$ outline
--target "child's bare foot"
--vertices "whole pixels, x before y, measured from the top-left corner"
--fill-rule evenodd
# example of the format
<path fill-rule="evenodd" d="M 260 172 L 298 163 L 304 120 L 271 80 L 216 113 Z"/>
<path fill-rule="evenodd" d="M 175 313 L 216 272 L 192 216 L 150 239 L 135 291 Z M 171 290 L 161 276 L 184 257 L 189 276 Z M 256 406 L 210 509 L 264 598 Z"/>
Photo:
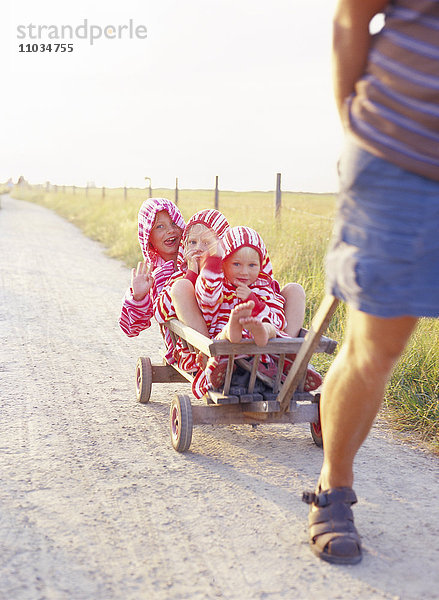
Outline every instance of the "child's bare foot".
<path fill-rule="evenodd" d="M 250 301 L 240 304 L 233 308 L 230 314 L 227 329 L 227 333 L 226 337 L 230 342 L 235 343 L 241 341 L 242 337 L 242 333 L 243 327 L 240 322 L 242 318 L 250 317 L 252 311 L 255 305 L 254 301 L 250 300 Z"/>
<path fill-rule="evenodd" d="M 268 343 L 269 335 L 267 329 L 262 321 L 256 317 L 244 317 L 239 320 L 241 327 L 247 329 L 252 335 L 256 344 L 259 346 L 264 346 Z"/>

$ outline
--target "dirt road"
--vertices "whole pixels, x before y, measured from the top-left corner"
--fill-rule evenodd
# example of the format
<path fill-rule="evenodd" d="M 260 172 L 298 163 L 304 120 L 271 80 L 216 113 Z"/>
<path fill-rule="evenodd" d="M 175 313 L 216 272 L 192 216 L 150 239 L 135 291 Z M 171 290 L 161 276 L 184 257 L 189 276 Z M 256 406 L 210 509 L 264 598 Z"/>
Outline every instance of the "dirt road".
<path fill-rule="evenodd" d="M 358 456 L 356 489 L 359 500 L 354 516 L 366 550 L 362 564 L 354 567 L 337 567 L 321 562 L 310 553 L 307 540 L 307 506 L 301 502 L 301 490 L 313 488 L 321 463 L 322 453 L 313 443 L 307 426 L 261 426 L 255 431 L 249 426 L 195 428 L 190 452 L 181 456 L 171 448 L 168 432 L 169 402 L 176 390 L 189 392 L 189 385 L 156 384 L 150 405 L 139 405 L 134 398 L 134 369 L 137 356 L 145 353 L 158 362 L 161 339 L 155 327 L 132 341 L 119 332 L 117 321 L 123 292 L 129 281 L 129 270 L 106 256 L 100 245 L 84 237 L 75 227 L 42 207 L 3 196 L 0 217 L 0 600 L 227 599 L 439 599 L 439 459 L 398 442 L 383 426 L 376 426 Z"/>

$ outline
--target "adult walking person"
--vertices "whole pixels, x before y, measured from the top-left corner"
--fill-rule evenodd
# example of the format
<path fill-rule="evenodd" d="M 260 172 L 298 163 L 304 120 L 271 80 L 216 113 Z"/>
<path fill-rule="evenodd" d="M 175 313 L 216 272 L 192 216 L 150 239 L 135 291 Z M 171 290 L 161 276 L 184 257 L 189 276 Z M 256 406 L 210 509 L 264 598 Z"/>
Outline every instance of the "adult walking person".
<path fill-rule="evenodd" d="M 322 393 L 321 414 L 324 448 L 324 460 L 316 491 L 304 494 L 304 501 L 311 505 L 309 517 L 311 549 L 321 558 L 333 563 L 354 564 L 362 559 L 361 541 L 354 525 L 351 507 L 356 501 L 353 485 L 353 461 L 358 450 L 368 434 L 382 401 L 387 381 L 419 318 L 439 317 L 439 0 L 339 0 L 334 17 L 333 46 L 333 69 L 335 97 L 346 135 L 346 145 L 339 164 L 340 185 L 339 210 L 335 225 L 333 241 L 327 255 L 327 284 L 329 292 L 348 303 L 348 320 L 344 344 L 326 376 Z M 377 13 L 385 13 L 384 28 L 373 37 L 369 32 L 369 22 Z"/>

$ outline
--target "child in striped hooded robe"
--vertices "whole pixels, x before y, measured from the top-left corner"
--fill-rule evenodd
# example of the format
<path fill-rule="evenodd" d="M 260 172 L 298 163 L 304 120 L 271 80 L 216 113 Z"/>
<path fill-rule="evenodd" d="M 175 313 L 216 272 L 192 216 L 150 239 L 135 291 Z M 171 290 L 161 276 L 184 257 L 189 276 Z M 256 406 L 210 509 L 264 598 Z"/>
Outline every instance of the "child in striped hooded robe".
<path fill-rule="evenodd" d="M 221 244 L 212 243 L 210 253 L 206 260 L 196 283 L 195 290 L 197 302 L 209 328 L 209 337 L 238 342 L 244 338 L 253 338 L 256 344 L 260 346 L 266 345 L 269 339 L 277 336 L 286 337 L 292 335 L 287 329 L 285 306 L 289 302 L 290 315 L 293 308 L 290 299 L 282 294 L 278 282 L 274 279 L 271 262 L 265 245 L 260 235 L 249 227 L 240 226 L 229 229 L 221 240 Z M 220 388 L 224 380 L 226 361 L 217 357 L 210 358 L 205 369 L 197 374 L 192 386 L 195 397 L 202 397 L 209 388 Z M 322 382 L 321 376 L 309 365 L 304 389 L 316 389 Z M 267 355 L 262 355 L 261 362 L 266 365 L 265 373 L 271 375 L 275 372 L 276 366 L 272 358 Z M 295 356 L 291 356 L 287 362 L 286 370 L 291 366 Z"/>
<path fill-rule="evenodd" d="M 206 209 L 198 212 L 190 218 L 183 233 L 181 243 L 182 248 L 178 260 L 178 268 L 168 281 L 154 303 L 154 317 L 161 326 L 162 330 L 169 334 L 167 330 L 163 325 L 172 318 L 177 318 L 184 323 L 203 334 L 209 337 L 209 328 L 201 312 L 195 299 L 194 287 L 200 270 L 200 261 L 205 255 L 212 240 L 220 240 L 230 226 L 224 215 L 215 209 Z M 176 361 L 179 367 L 187 371 L 198 371 L 200 367 L 196 352 L 190 352 L 179 340 L 175 345 L 166 338 L 166 360 L 171 364 Z"/>
<path fill-rule="evenodd" d="M 185 226 L 185 222 L 177 206 L 170 200 L 163 198 L 150 198 L 142 203 L 138 216 L 138 237 L 144 261 L 138 263 L 137 268 L 132 269 L 131 278 L 131 285 L 124 296 L 122 308 L 119 320 L 119 324 L 123 332 L 130 337 L 138 336 L 141 332 L 150 327 L 153 314 L 153 306 L 154 302 L 168 280 L 176 269 L 181 237 Z"/>

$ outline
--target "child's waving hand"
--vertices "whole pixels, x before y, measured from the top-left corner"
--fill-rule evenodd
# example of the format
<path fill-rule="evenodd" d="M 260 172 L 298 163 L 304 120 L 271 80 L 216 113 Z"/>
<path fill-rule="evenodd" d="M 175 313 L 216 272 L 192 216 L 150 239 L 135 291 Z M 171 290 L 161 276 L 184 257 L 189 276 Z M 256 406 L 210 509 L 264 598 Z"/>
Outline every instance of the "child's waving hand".
<path fill-rule="evenodd" d="M 131 286 L 134 300 L 139 301 L 143 300 L 150 290 L 152 286 L 153 279 L 150 273 L 151 271 L 151 264 L 146 262 L 138 262 L 137 269 L 133 268 L 131 276 Z"/>

